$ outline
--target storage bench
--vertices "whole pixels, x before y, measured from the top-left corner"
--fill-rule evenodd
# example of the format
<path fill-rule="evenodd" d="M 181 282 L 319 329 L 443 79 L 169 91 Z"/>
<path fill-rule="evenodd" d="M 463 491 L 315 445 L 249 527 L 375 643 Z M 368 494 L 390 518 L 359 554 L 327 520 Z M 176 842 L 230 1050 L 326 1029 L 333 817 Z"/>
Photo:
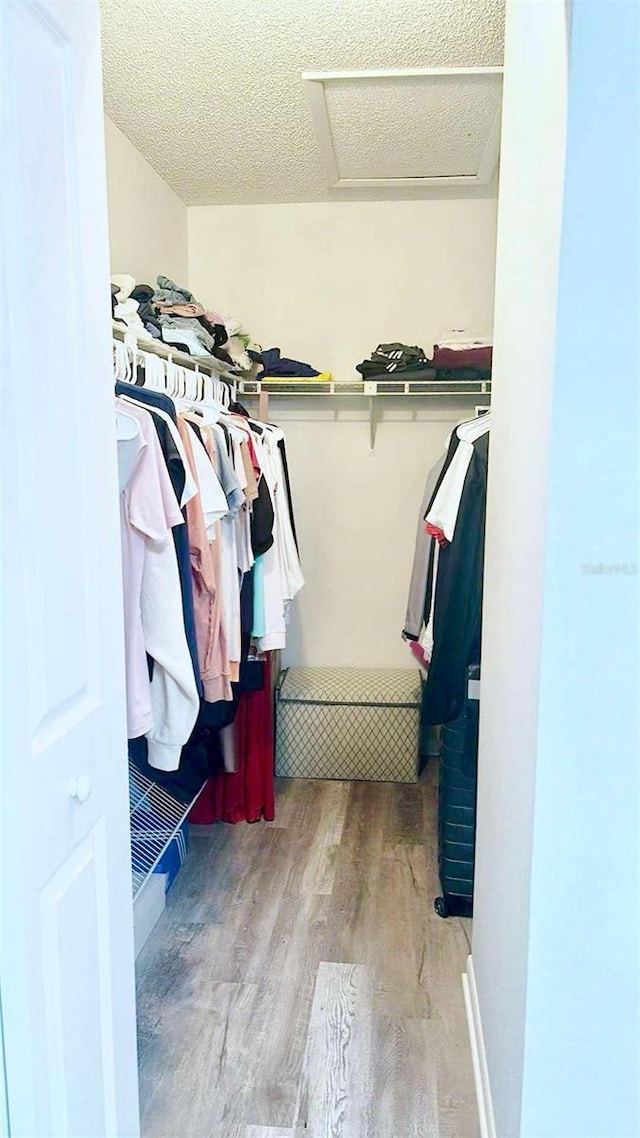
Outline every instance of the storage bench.
<path fill-rule="evenodd" d="M 416 782 L 418 777 L 421 686 L 418 670 L 296 667 L 287 669 L 281 674 L 276 691 L 276 774 L 284 777 L 405 782 Z"/>

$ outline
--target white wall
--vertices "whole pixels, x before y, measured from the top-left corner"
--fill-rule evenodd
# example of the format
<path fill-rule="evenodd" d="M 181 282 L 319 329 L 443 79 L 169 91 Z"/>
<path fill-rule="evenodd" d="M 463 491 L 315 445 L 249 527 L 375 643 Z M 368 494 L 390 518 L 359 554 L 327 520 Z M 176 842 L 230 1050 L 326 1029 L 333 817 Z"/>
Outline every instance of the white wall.
<path fill-rule="evenodd" d="M 358 377 L 353 368 L 381 341 L 397 339 L 429 348 L 444 329 L 462 325 L 479 334 L 492 328 L 496 204 L 493 199 L 323 204 L 189 208 L 189 286 L 200 299 L 224 312 L 238 315 L 263 346 L 279 345 L 284 353 L 330 370 L 340 379 Z M 426 473 L 436 458 L 453 423 L 473 412 L 474 402 L 385 401 L 374 453 L 370 454 L 368 408 L 363 400 L 273 401 L 272 415 L 286 428 L 300 541 L 307 583 L 295 606 L 287 662 L 317 665 L 410 666 L 409 651 L 401 640 L 416 524 Z"/>
<path fill-rule="evenodd" d="M 561 250 L 542 643 L 529 934 L 529 959 L 521 1138 L 637 1138 L 640 1124 L 640 868 L 639 623 L 638 538 L 639 529 L 640 253 L 640 166 L 637 149 L 628 142 L 640 138 L 640 107 L 637 82 L 640 53 L 640 14 L 637 3 L 594 0 L 573 6 L 565 199 Z M 601 353 L 603 331 L 625 328 L 625 359 L 617 365 L 602 360 L 610 385 L 603 391 L 602 374 L 592 363 Z M 607 179 L 593 177 L 593 154 Z"/>
<path fill-rule="evenodd" d="M 493 413 L 486 562 L 476 885 L 473 959 L 498 1138 L 631 1138 L 638 1134 L 640 1053 L 639 989 L 638 658 L 638 256 L 638 154 L 627 143 L 640 132 L 636 79 L 639 39 L 637 3 L 592 2 L 573 5 L 571 44 L 567 45 L 565 4 L 511 0 L 507 10 L 505 105 L 498 240 Z M 603 338 L 612 327 L 625 328 L 625 357 L 617 364 L 602 358 Z M 593 176 L 593 154 L 607 179 Z M 566 185 L 563 177 L 567 107 Z"/>
<path fill-rule="evenodd" d="M 111 273 L 131 273 L 137 281 L 154 285 L 157 275 L 161 273 L 184 285 L 187 280 L 187 209 L 183 203 L 109 118 L 105 116 L 105 128 L 111 267 Z"/>
<path fill-rule="evenodd" d="M 469 402 L 447 400 L 430 407 L 420 399 L 412 409 L 398 399 L 385 403 L 384 420 L 379 424 L 374 453 L 370 449 L 367 411 L 360 402 L 351 401 L 335 415 L 336 401 L 312 400 L 313 407 L 291 402 L 272 404 L 271 416 L 285 429 L 291 463 L 297 526 L 306 584 L 293 606 L 285 663 L 319 666 L 412 667 L 412 657 L 400 635 L 403 627 L 417 521 L 426 476 L 453 425 L 469 414 Z"/>
<path fill-rule="evenodd" d="M 323 203 L 252 206 L 192 207 L 189 211 L 189 271 L 193 290 L 212 304 L 239 315 L 264 347 L 276 345 L 287 355 L 333 372 L 338 380 L 358 377 L 353 368 L 382 341 L 398 340 L 426 347 L 455 321 L 463 321 L 481 331 L 491 325 L 492 315 L 496 201 L 492 198 L 409 202 Z"/>
<path fill-rule="evenodd" d="M 565 145 L 567 49 L 564 4 L 556 0 L 541 5 L 537 0 L 512 0 L 507 6 L 504 100 L 497 258 L 493 400 L 486 538 L 477 842 L 473 942 L 473 961 L 499 1138 L 517 1138 L 519 1133 L 528 956 L 528 927 L 543 596 L 543 554 L 546 536 L 549 433 L 552 401 L 557 284 Z"/>

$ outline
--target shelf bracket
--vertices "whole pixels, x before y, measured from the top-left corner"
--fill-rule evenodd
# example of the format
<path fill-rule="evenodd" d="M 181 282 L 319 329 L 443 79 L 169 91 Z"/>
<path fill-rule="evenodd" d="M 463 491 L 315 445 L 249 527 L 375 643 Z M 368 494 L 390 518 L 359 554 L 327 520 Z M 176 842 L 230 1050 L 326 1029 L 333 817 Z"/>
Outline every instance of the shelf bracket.
<path fill-rule="evenodd" d="M 376 381 L 369 381 L 365 380 L 363 384 L 364 390 L 364 394 L 368 396 L 369 408 L 370 444 L 370 451 L 372 455 L 375 448 L 376 435 L 378 418 L 376 405 L 377 385 Z"/>
<path fill-rule="evenodd" d="M 378 419 L 378 414 L 377 401 L 375 397 L 371 396 L 369 398 L 369 413 L 370 435 L 370 452 L 373 454 L 375 447 Z"/>

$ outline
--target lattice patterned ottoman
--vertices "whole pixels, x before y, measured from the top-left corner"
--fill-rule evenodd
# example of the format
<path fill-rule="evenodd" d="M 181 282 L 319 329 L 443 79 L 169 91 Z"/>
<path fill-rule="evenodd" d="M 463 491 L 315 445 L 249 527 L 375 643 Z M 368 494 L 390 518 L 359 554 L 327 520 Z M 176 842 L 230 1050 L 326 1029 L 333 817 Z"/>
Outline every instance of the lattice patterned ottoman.
<path fill-rule="evenodd" d="M 417 782 L 421 691 L 419 671 L 415 670 L 340 668 L 305 668 L 288 668 L 281 675 L 276 692 L 276 775 L 288 777 L 405 782 Z"/>

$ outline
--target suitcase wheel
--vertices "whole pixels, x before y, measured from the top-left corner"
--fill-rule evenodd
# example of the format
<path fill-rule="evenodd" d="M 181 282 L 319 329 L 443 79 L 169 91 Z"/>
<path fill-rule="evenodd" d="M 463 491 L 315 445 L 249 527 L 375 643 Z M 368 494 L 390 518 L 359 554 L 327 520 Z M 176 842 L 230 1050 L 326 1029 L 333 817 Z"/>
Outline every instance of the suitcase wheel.
<path fill-rule="evenodd" d="M 435 899 L 434 904 L 435 913 L 442 918 L 448 918 L 450 915 L 450 909 L 445 897 L 441 896 Z"/>

